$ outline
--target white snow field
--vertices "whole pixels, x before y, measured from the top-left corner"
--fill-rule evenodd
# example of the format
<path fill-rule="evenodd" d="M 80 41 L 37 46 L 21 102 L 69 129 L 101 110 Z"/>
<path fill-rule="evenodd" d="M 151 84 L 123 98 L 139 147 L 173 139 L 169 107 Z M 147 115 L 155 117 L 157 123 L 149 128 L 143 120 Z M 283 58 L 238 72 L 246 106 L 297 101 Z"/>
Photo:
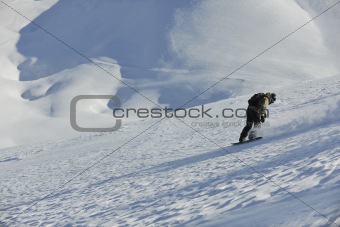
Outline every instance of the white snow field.
<path fill-rule="evenodd" d="M 0 126 L 0 226 L 295 226 L 340 226 L 340 63 L 340 2 L 335 0 L 228 1 L 224 0 L 39 0 L 1 0 L 0 9 Z M 183 117 L 161 118 L 123 118 L 121 128 L 113 132 L 77 132 L 70 126 L 70 102 L 76 95 L 115 95 L 121 100 L 123 108 L 185 107 L 187 111 L 194 108 L 209 110 L 208 115 L 196 118 Z M 277 101 L 270 106 L 269 116 L 259 132 L 264 138 L 255 142 L 234 146 L 245 123 L 244 112 L 248 99 L 255 93 L 268 91 L 277 93 Z M 81 100 L 77 106 L 77 123 L 83 127 L 109 127 L 113 125 L 112 102 L 98 100 Z"/>

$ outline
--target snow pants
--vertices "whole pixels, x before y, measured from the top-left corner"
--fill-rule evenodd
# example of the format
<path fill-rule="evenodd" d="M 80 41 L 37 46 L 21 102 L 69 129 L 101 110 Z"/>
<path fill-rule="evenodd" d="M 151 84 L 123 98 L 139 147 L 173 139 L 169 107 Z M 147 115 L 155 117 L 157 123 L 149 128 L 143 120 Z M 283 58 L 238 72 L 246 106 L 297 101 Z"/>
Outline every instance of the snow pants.
<path fill-rule="evenodd" d="M 253 125 L 255 129 L 261 127 L 261 117 L 259 113 L 248 107 L 246 112 L 247 114 L 247 120 L 246 125 L 243 129 L 240 136 L 241 138 L 245 138 L 247 137 L 249 132 L 250 132 L 249 139 L 253 139 L 256 138 L 256 130 L 251 130 L 253 127 Z"/>

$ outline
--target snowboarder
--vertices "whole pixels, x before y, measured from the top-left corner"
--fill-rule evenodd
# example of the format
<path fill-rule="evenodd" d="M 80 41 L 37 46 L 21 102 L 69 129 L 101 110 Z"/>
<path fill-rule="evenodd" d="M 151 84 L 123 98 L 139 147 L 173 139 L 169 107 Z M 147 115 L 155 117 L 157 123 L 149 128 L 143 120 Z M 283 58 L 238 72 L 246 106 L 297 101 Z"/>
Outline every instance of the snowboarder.
<path fill-rule="evenodd" d="M 247 114 L 247 122 L 241 133 L 239 140 L 239 142 L 244 142 L 246 139 L 250 130 L 254 127 L 255 129 L 260 127 L 261 126 L 261 122 L 264 123 L 267 116 L 267 108 L 268 106 L 276 101 L 276 95 L 275 93 L 271 93 L 267 92 L 269 93 L 259 93 L 254 95 L 248 100 L 248 104 L 249 104 L 246 112 Z M 249 135 L 249 140 L 251 140 L 256 138 L 256 131 L 252 130 Z"/>

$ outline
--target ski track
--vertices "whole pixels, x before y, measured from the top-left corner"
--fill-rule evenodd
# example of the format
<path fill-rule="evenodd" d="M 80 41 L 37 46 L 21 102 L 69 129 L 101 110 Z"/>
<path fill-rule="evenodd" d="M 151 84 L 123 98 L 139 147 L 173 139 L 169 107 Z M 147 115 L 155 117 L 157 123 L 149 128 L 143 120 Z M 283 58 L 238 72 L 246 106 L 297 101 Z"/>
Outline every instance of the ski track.
<path fill-rule="evenodd" d="M 340 76 L 334 76 L 322 81 L 310 81 L 298 86 L 286 87 L 280 91 L 286 91 L 279 101 L 281 105 L 273 105 L 270 120 L 273 124 L 268 130 L 279 129 L 278 133 L 255 142 L 239 146 L 231 146 L 230 143 L 237 140 L 241 127 L 229 129 L 222 127 L 194 127 L 199 133 L 190 129 L 192 120 L 183 120 L 189 127 L 176 119 L 165 119 L 124 146 L 128 139 L 139 134 L 156 122 L 156 120 L 148 120 L 126 123 L 119 132 L 88 134 L 83 136 L 53 141 L 48 143 L 2 149 L 0 153 L 1 185 L 0 219 L 2 223 L 12 224 L 16 226 L 64 226 L 69 224 L 76 226 L 223 226 L 227 223 L 231 226 L 276 226 L 330 226 L 330 222 L 318 213 L 325 215 L 338 225 L 340 224 L 339 167 L 339 141 L 340 135 L 339 118 L 332 113 L 339 109 L 338 103 Z M 330 109 L 314 126 L 304 119 L 306 111 L 315 111 L 327 104 Z M 219 109 L 233 102 L 240 104 L 236 98 L 209 104 Z M 59 187 L 110 153 L 112 154 L 90 169 L 63 187 Z M 274 123 L 282 118 L 288 120 L 280 125 Z M 298 124 L 299 129 L 294 131 L 291 122 Z M 295 114 L 295 118 L 291 118 L 290 111 Z M 52 192 L 46 199 L 40 199 Z"/>

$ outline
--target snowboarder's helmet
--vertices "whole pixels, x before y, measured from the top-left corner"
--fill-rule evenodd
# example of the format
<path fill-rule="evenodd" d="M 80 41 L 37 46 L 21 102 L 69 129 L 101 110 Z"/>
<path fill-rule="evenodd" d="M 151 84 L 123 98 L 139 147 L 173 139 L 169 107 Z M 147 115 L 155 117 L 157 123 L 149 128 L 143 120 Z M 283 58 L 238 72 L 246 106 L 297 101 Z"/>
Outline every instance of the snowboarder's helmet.
<path fill-rule="evenodd" d="M 276 95 L 277 94 L 273 93 L 271 95 L 272 102 L 275 102 L 276 100 Z"/>

